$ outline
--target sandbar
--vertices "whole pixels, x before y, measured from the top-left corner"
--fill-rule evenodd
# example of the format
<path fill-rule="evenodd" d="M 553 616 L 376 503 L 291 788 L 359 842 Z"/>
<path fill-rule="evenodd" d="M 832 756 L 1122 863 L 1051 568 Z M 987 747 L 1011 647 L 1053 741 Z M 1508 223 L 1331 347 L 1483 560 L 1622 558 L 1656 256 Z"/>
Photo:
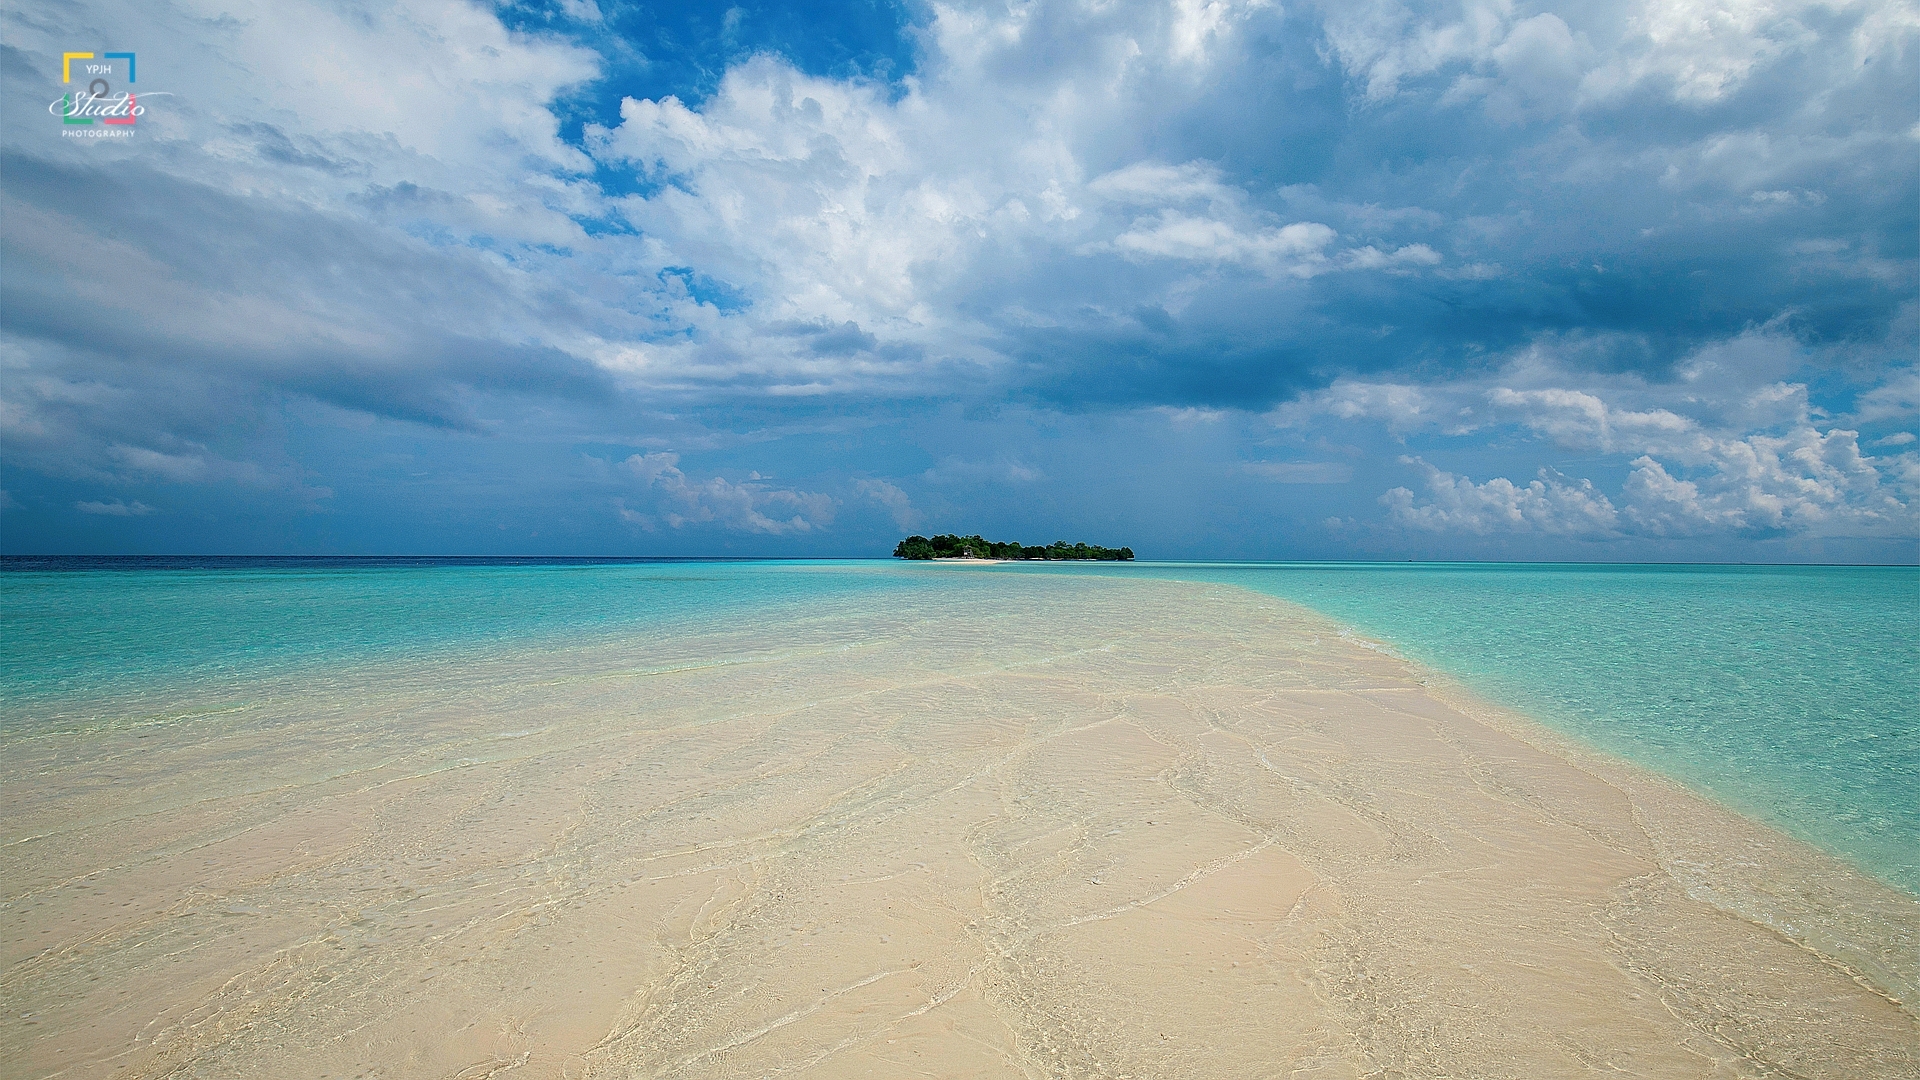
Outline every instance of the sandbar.
<path fill-rule="evenodd" d="M 8 1077 L 1868 1077 L 1920 1076 L 1920 1025 L 1914 1010 L 1920 901 L 1682 789 L 1492 707 L 1306 609 L 1229 586 L 1043 575 L 963 576 L 972 584 L 895 606 L 818 606 L 672 637 L 501 655 L 494 663 L 352 671 L 327 684 L 262 685 L 246 702 L 183 703 L 172 718 L 47 733 L 0 748 L 0 879 L 5 911 L 0 1059 Z"/>

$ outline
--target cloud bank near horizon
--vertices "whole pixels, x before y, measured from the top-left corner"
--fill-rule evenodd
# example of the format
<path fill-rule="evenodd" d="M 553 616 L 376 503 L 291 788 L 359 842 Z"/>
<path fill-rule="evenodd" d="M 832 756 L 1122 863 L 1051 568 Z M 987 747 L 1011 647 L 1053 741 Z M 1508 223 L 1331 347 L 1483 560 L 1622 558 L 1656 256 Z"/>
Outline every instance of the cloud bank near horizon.
<path fill-rule="evenodd" d="M 821 5 L 818 9 L 613 3 L 341 5 L 182 0 L 159 5 L 76 4 L 58 27 L 9 11 L 0 87 L 17 106 L 0 117 L 5 258 L 0 267 L 0 504 L 7 550 L 332 550 L 867 553 L 909 528 L 996 530 L 1040 543 L 1068 533 L 1186 557 L 1920 558 L 1920 77 L 1920 4 L 1707 0 L 1536 6 L 1505 2 Z M 59 54 L 100 43 L 135 48 L 154 103 L 131 139 L 68 139 L 44 105 L 61 94 Z"/>

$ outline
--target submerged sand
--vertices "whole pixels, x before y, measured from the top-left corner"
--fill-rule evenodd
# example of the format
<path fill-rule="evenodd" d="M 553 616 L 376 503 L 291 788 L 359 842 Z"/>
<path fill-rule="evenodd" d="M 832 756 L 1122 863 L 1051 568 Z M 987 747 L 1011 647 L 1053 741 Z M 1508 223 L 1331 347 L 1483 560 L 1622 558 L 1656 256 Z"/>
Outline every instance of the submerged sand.
<path fill-rule="evenodd" d="M 1301 608 L 1224 586 L 1023 576 L 919 598 L 913 610 L 818 609 L 702 634 L 442 668 L 363 672 L 321 687 L 262 686 L 256 699 L 179 721 L 15 740 L 0 750 L 4 938 L 0 1072 L 9 1077 L 1045 1077 L 1891 1077 L 1920 1075 L 1920 1026 L 1914 1010 L 1920 902 L 1642 773 L 1590 755 L 1474 702 Z"/>

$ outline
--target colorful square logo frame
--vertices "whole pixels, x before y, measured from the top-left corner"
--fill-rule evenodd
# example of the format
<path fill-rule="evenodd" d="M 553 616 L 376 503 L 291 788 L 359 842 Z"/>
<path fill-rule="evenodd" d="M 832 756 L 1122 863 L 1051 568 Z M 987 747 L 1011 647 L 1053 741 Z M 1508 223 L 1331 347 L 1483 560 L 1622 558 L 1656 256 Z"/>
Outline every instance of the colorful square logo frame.
<path fill-rule="evenodd" d="M 62 55 L 62 83 L 70 86 L 76 74 L 90 78 L 86 93 L 68 92 L 62 96 L 63 125 L 90 126 L 97 122 L 107 125 L 135 125 L 138 114 L 136 98 L 130 87 L 136 80 L 136 54 L 132 52 L 103 52 L 67 52 Z M 115 96 L 109 77 L 119 74 L 119 60 L 125 60 L 126 104 L 124 110 L 114 110 L 122 115 L 87 115 L 96 111 L 85 107 L 95 102 L 111 99 Z"/>

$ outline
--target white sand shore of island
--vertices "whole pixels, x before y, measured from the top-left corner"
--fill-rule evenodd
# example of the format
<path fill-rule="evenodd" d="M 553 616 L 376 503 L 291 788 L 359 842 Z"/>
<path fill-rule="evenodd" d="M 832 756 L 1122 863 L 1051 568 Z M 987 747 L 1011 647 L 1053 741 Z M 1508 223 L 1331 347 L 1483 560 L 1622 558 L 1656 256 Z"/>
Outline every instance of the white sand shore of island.
<path fill-rule="evenodd" d="M 0 1056 L 12 1076 L 908 1077 L 1891 1077 L 1920 1075 L 1918 901 L 1702 799 L 1485 706 L 1292 605 L 1224 586 L 1022 575 L 883 611 L 837 608 L 691 638 L 263 691 L 245 707 L 134 731 L 53 735 L 5 747 L 0 874 L 7 895 Z"/>

